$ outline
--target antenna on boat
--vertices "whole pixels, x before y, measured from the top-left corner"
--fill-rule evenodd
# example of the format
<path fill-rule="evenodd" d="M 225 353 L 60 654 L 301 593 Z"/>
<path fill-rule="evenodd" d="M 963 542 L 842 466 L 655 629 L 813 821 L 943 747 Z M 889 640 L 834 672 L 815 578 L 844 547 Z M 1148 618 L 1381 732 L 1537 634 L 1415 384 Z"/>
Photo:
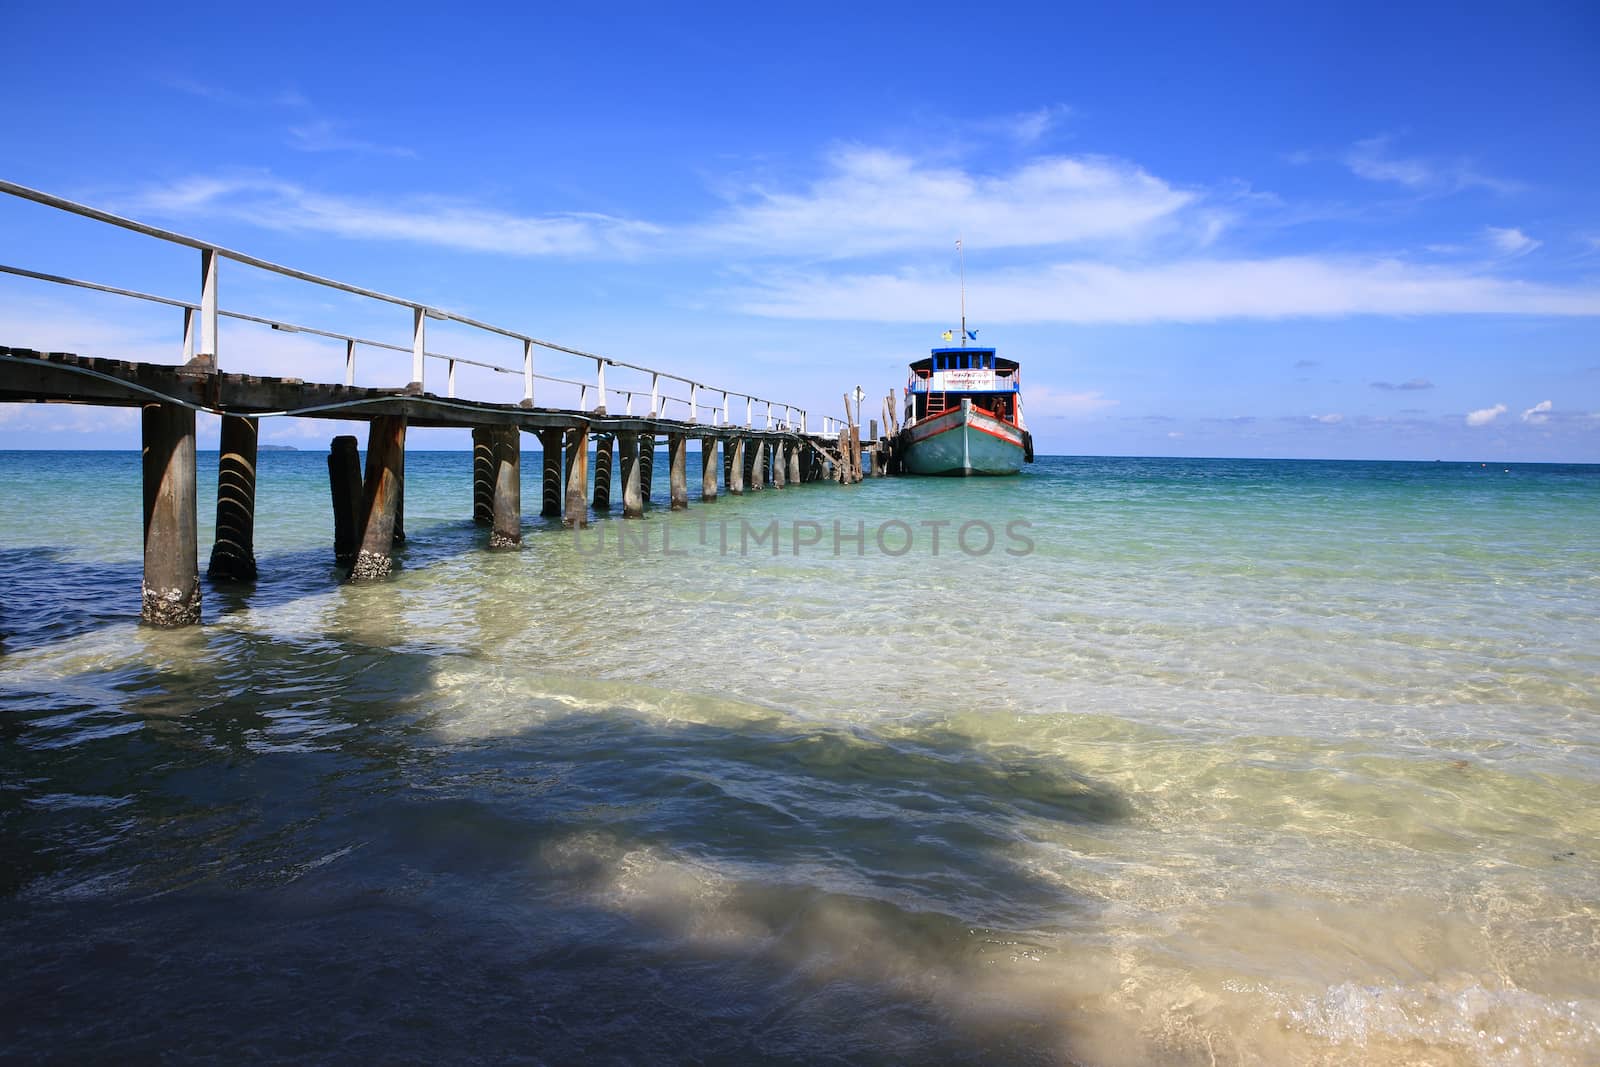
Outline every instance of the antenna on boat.
<path fill-rule="evenodd" d="M 965 318 L 964 281 L 964 253 L 962 237 L 958 236 L 956 243 L 960 264 L 961 321 L 961 346 L 965 347 L 967 339 L 967 334 Z"/>

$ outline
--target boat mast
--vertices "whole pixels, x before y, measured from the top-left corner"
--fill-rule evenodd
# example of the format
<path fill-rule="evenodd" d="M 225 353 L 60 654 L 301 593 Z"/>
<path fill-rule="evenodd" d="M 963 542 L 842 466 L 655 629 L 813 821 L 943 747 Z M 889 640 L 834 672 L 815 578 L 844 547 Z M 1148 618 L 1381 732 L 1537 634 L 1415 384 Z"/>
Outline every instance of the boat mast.
<path fill-rule="evenodd" d="M 967 335 L 965 320 L 964 277 L 964 252 L 962 239 L 959 235 L 956 243 L 960 264 L 961 322 L 961 331 L 960 342 L 962 347 L 966 347 Z"/>

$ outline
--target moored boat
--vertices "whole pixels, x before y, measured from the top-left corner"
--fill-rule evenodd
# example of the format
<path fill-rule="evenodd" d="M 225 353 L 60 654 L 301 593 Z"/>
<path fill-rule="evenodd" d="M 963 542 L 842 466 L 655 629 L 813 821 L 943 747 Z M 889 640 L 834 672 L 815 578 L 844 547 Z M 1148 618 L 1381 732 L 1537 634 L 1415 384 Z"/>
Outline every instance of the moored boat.
<path fill-rule="evenodd" d="M 1023 419 L 1018 362 L 998 357 L 994 348 L 965 347 L 933 348 L 929 357 L 912 362 L 905 392 L 905 419 L 897 449 L 902 469 L 907 474 L 957 476 L 1014 474 L 1033 459 L 1032 439 Z"/>

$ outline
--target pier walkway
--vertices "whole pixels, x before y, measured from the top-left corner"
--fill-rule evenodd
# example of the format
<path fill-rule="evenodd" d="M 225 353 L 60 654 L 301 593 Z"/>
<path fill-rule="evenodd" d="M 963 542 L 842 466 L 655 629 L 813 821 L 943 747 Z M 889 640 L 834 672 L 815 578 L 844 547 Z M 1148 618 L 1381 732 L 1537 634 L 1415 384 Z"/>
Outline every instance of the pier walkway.
<path fill-rule="evenodd" d="M 528 432 L 542 446 L 541 514 L 580 526 L 612 508 L 614 488 L 625 518 L 642 516 L 651 491 L 657 438 L 667 442 L 668 504 L 674 510 L 688 507 L 688 441 L 700 442 L 702 500 L 808 482 L 856 482 L 863 477 L 861 433 L 851 418 L 823 418 L 814 433 L 802 408 L 555 343 L 420 303 L 307 273 L 1 180 L 2 193 L 200 252 L 200 294 L 195 302 L 0 263 L 0 273 L 174 308 L 181 313 L 181 346 L 175 341 L 173 363 L 136 362 L 0 346 L 0 402 L 80 404 L 140 408 L 144 507 L 143 621 L 162 627 L 200 623 L 196 415 L 203 412 L 221 416 L 216 535 L 207 572 L 212 581 L 249 582 L 257 577 L 253 540 L 257 446 L 262 418 L 358 420 L 369 426 L 364 470 L 354 436 L 334 437 L 328 457 L 334 557 L 354 582 L 381 579 L 391 571 L 394 546 L 404 538 L 404 455 L 408 427 L 447 427 L 472 431 L 473 519 L 486 528 L 489 549 L 515 548 L 521 541 L 521 436 Z M 407 310 L 410 347 L 219 306 L 219 265 L 225 261 Z M 342 346 L 343 383 L 227 371 L 218 341 L 219 320 L 248 322 L 280 333 L 303 334 Z M 451 323 L 521 349 L 517 364 L 436 351 L 427 342 L 428 322 Z M 410 354 L 410 378 L 384 386 L 356 385 L 357 355 L 365 349 Z M 515 379 L 522 388 L 510 398 L 457 397 L 458 366 Z M 592 377 L 551 376 L 535 368 L 536 353 L 591 366 Z M 576 401 L 570 407 L 536 405 L 536 390 Z M 430 365 L 444 370 L 444 396 L 428 390 Z"/>

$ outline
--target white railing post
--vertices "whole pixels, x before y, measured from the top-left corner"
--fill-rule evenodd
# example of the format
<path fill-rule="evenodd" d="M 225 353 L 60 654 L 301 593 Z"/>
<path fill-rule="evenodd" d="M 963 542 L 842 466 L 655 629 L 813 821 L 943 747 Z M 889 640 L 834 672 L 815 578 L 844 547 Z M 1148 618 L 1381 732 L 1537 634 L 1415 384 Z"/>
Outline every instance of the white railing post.
<path fill-rule="evenodd" d="M 587 410 L 587 397 L 588 385 L 584 384 L 580 384 L 580 393 L 578 409 L 581 411 Z"/>
<path fill-rule="evenodd" d="M 691 423 L 697 423 L 698 384 L 690 382 L 690 409 L 688 421 Z"/>
<path fill-rule="evenodd" d="M 345 383 L 347 387 L 354 386 L 354 376 L 356 341 L 352 338 L 346 340 Z"/>
<path fill-rule="evenodd" d="M 807 424 L 807 413 L 803 408 L 800 413 L 800 431 L 803 435 L 808 433 Z"/>
<path fill-rule="evenodd" d="M 771 431 L 772 427 L 772 402 L 766 400 L 765 427 L 766 431 Z"/>
<path fill-rule="evenodd" d="M 595 411 L 599 414 L 604 414 L 606 409 L 605 362 L 603 358 L 596 357 L 597 369 L 597 385 L 598 397 Z"/>
<path fill-rule="evenodd" d="M 729 395 L 725 390 L 722 394 L 723 401 L 722 412 L 722 425 L 726 426 L 731 424 L 729 401 Z"/>
<path fill-rule="evenodd" d="M 659 411 L 659 374 L 652 372 L 651 404 L 649 415 L 652 419 L 658 417 Z"/>
<path fill-rule="evenodd" d="M 746 416 L 746 428 L 749 429 L 753 427 L 753 398 L 747 395 Z"/>
<path fill-rule="evenodd" d="M 447 397 L 453 399 L 456 397 L 456 360 L 450 358 L 447 362 Z"/>
<path fill-rule="evenodd" d="M 425 310 L 420 306 L 413 306 L 414 325 L 413 330 L 413 347 L 412 380 L 407 387 L 420 393 L 423 389 L 424 377 L 426 321 Z"/>
<path fill-rule="evenodd" d="M 533 344 L 530 340 L 523 340 L 523 379 L 524 393 L 522 407 L 534 407 Z"/>
<path fill-rule="evenodd" d="M 201 249 L 202 289 L 201 302 L 200 347 L 199 356 L 209 358 L 214 367 L 217 363 L 218 351 L 218 257 L 215 249 Z"/>
<path fill-rule="evenodd" d="M 185 307 L 183 311 L 183 351 L 182 356 L 184 364 L 192 363 L 195 353 L 195 308 Z"/>
<path fill-rule="evenodd" d="M 626 417 L 632 417 L 632 406 L 634 394 L 630 391 L 625 394 L 626 398 L 625 413 Z"/>

